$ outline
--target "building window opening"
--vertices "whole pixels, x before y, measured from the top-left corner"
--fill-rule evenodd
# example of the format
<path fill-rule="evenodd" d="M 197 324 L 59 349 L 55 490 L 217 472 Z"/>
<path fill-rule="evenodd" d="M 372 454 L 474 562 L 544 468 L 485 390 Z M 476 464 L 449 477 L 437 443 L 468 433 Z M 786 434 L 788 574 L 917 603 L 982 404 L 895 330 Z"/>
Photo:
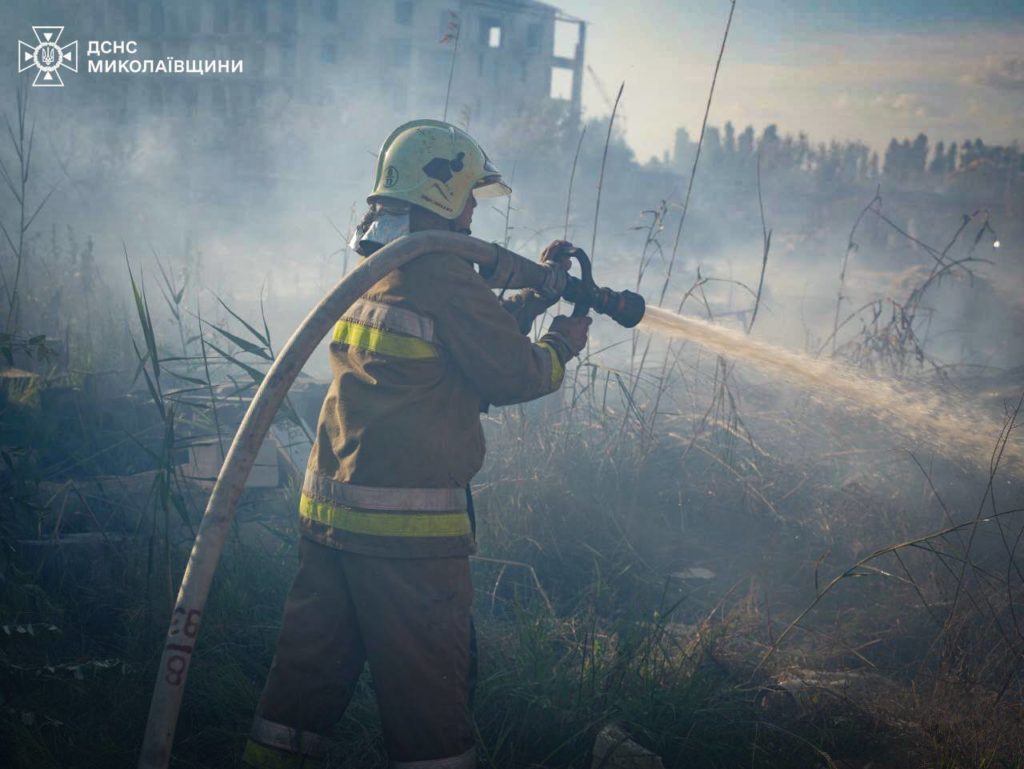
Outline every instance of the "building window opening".
<path fill-rule="evenodd" d="M 392 48 L 392 61 L 395 66 L 403 68 L 407 68 L 411 65 L 412 51 L 411 41 L 405 40 L 394 41 Z"/>
<path fill-rule="evenodd" d="M 321 59 L 323 63 L 334 64 L 337 58 L 337 49 L 335 44 L 330 42 L 326 42 L 322 44 L 321 53 Z"/>
<path fill-rule="evenodd" d="M 139 5 L 132 3 L 124 5 L 125 15 L 125 19 L 126 25 L 129 31 L 135 33 L 139 31 Z"/>
<path fill-rule="evenodd" d="M 187 116 L 193 116 L 197 114 L 198 110 L 198 92 L 196 84 L 187 84 L 184 89 L 184 94 L 185 112 Z"/>
<path fill-rule="evenodd" d="M 214 28 L 214 32 L 220 34 L 226 34 L 229 30 L 229 8 L 226 0 L 222 0 L 218 4 L 215 9 Z"/>
<path fill-rule="evenodd" d="M 215 83 L 211 90 L 211 105 L 214 112 L 218 114 L 225 114 L 227 111 L 227 101 L 226 94 L 223 84 Z"/>
<path fill-rule="evenodd" d="M 254 31 L 258 33 L 267 33 L 267 6 L 265 0 L 258 0 L 253 10 L 254 15 L 253 22 Z"/>
<path fill-rule="evenodd" d="M 296 65 L 296 47 L 292 40 L 281 45 L 280 52 L 281 74 L 285 76 L 290 76 L 294 74 Z"/>
<path fill-rule="evenodd" d="M 176 36 L 183 32 L 183 9 L 179 6 L 174 4 L 164 8 L 164 33 L 169 35 Z"/>
<path fill-rule="evenodd" d="M 199 33 L 201 24 L 201 8 L 196 4 L 190 4 L 186 6 L 185 16 L 186 14 L 186 21 L 185 25 L 188 32 L 194 34 Z"/>
<path fill-rule="evenodd" d="M 481 18 L 480 25 L 480 47 L 499 48 L 502 44 L 502 27 L 501 23 L 498 19 L 493 17 L 489 18 Z"/>
<path fill-rule="evenodd" d="M 408 93 L 407 88 L 401 85 L 397 85 L 392 92 L 392 103 L 395 111 L 401 113 L 405 112 L 407 108 L 408 98 Z"/>
<path fill-rule="evenodd" d="M 264 47 L 260 45 L 254 45 L 249 49 L 249 53 L 246 57 L 245 67 L 247 72 L 258 75 L 263 74 L 265 67 L 265 60 L 266 56 Z"/>
<path fill-rule="evenodd" d="M 582 25 L 576 22 L 562 21 L 556 21 L 554 28 L 554 56 L 565 58 L 572 58 L 576 56 L 577 48 L 581 41 Z"/>
<path fill-rule="evenodd" d="M 338 0 L 322 0 L 321 5 L 321 16 L 324 21 L 329 22 L 336 22 L 338 18 Z"/>
<path fill-rule="evenodd" d="M 279 10 L 280 31 L 286 33 L 292 33 L 296 31 L 298 19 L 298 9 L 297 0 L 282 0 Z"/>
<path fill-rule="evenodd" d="M 162 89 L 160 83 L 153 83 L 150 87 L 149 100 L 151 110 L 158 114 L 162 111 L 164 101 Z"/>
<path fill-rule="evenodd" d="M 527 49 L 532 52 L 539 51 L 541 46 L 542 32 L 542 26 L 538 23 L 531 23 L 527 28 Z"/>
<path fill-rule="evenodd" d="M 159 1 L 153 2 L 150 7 L 150 32 L 155 35 L 160 35 L 164 33 L 165 29 L 165 16 L 163 3 Z"/>
<path fill-rule="evenodd" d="M 552 99 L 571 101 L 572 91 L 573 74 L 571 70 L 558 67 L 553 67 L 551 74 L 550 90 L 549 94 Z"/>
<path fill-rule="evenodd" d="M 411 26 L 413 19 L 413 4 L 412 0 L 397 0 L 395 3 L 395 22 L 400 25 L 405 26 Z"/>

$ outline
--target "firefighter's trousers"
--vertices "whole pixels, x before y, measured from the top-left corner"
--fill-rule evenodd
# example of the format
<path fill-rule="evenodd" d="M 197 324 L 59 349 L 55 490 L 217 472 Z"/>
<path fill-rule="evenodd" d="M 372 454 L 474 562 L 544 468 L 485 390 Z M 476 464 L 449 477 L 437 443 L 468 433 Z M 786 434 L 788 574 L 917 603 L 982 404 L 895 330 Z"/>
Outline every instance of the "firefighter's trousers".
<path fill-rule="evenodd" d="M 469 707 L 471 667 L 471 585 L 468 558 L 385 559 L 349 553 L 302 538 L 300 546 L 300 566 L 286 603 L 282 628 L 270 673 L 260 700 L 244 761 L 254 767 L 318 767 L 328 748 L 327 736 L 346 709 L 364 665 L 368 662 L 380 712 L 385 742 L 393 767 L 400 769 L 473 769 L 475 762 Z"/>

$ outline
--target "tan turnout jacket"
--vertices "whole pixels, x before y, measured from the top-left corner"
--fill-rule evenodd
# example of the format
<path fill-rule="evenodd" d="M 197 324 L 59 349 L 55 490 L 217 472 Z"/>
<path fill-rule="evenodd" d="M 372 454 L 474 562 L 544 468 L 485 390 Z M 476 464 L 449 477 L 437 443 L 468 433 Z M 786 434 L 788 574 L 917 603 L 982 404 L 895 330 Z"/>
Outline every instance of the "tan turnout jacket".
<path fill-rule="evenodd" d="M 534 399 L 559 389 L 571 351 L 560 336 L 548 334 L 535 344 L 522 334 L 512 312 L 524 309 L 522 302 L 505 309 L 469 262 L 449 254 L 427 254 L 384 278 L 348 311 L 335 327 L 330 349 L 333 380 L 323 405 L 301 497 L 300 518 L 304 534 L 322 543 L 361 554 L 394 557 L 466 556 L 476 550 L 466 510 L 465 487 L 482 465 L 485 448 L 479 413 L 483 404 L 505 405 Z"/>

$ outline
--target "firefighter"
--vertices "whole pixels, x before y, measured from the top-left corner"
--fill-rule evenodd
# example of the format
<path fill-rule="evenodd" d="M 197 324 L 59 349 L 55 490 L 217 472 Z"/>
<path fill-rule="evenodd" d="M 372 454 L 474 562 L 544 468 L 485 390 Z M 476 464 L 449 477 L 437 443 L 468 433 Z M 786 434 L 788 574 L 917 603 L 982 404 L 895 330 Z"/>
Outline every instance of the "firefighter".
<path fill-rule="evenodd" d="M 369 664 L 391 766 L 412 769 L 471 769 L 476 763 L 469 707 L 473 674 L 469 556 L 476 551 L 468 483 L 483 464 L 484 440 L 479 414 L 489 406 L 525 402 L 559 390 L 567 362 L 586 345 L 589 318 L 557 317 L 537 343 L 523 334 L 552 301 L 526 291 L 503 305 L 471 263 L 444 252 L 421 257 L 382 279 L 337 322 L 329 349 L 333 378 L 323 404 L 300 500 L 300 566 L 288 597 L 274 660 L 258 706 L 243 761 L 252 767 L 321 767 L 330 731 L 345 711 L 365 662 Z M 469 233 L 476 198 L 511 192 L 478 144 L 466 132 L 440 121 L 416 120 L 396 128 L 380 149 L 369 212 L 354 235 L 356 249 L 364 255 L 409 232 L 432 229 Z M 542 260 L 565 270 L 570 244 L 557 240 L 542 253 Z"/>

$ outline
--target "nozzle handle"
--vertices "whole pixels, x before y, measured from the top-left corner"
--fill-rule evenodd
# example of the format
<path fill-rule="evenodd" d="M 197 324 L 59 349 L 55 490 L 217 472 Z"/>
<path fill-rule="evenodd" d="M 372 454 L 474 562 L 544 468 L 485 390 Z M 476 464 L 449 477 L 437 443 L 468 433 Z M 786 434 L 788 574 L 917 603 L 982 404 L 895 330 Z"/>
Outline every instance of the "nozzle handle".
<path fill-rule="evenodd" d="M 593 296 L 597 289 L 596 285 L 593 279 L 592 266 L 590 259 L 586 252 L 578 246 L 565 250 L 564 255 L 576 260 L 580 267 L 581 276 L 578 283 L 583 290 L 573 291 L 566 291 L 565 294 L 571 294 L 575 295 L 565 297 L 574 303 L 572 317 L 584 317 L 588 315 L 592 307 L 592 302 L 588 300 Z"/>

